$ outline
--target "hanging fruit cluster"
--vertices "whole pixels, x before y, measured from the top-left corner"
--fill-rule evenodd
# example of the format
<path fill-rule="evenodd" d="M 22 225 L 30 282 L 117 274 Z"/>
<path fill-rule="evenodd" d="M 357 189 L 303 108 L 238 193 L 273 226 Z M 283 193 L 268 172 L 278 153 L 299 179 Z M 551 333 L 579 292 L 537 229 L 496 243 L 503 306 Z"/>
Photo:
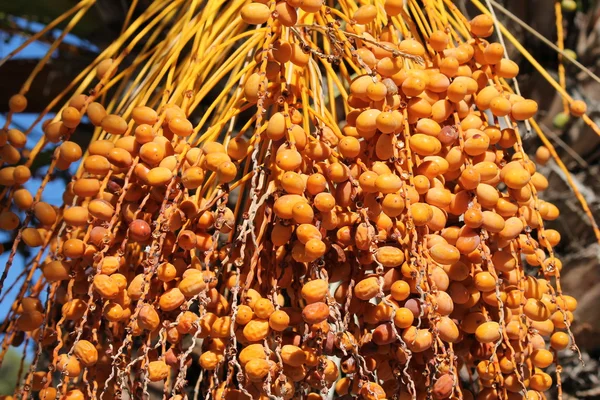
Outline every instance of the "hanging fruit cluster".
<path fill-rule="evenodd" d="M 540 198 L 549 181 L 535 169 L 556 154 L 551 147 L 540 147 L 532 158 L 522 149 L 522 131 L 540 128 L 531 119 L 539 109 L 535 101 L 522 97 L 512 82 L 520 68 L 506 57 L 498 22 L 486 13 L 467 21 L 450 0 L 390 0 L 358 3 L 353 0 L 220 1 L 156 0 L 123 30 L 121 37 L 73 80 L 25 133 L 9 127 L 13 114 L 26 111 L 28 83 L 11 100 L 7 124 L 1 135 L 2 230 L 14 231 L 14 241 L 0 287 L 17 297 L 4 324 L 3 354 L 22 343 L 33 361 L 15 390 L 15 399 L 35 394 L 41 399 L 149 398 L 156 389 L 166 398 L 261 399 L 318 399 L 327 397 L 373 399 L 545 399 L 544 392 L 560 382 L 557 353 L 574 345 L 569 328 L 578 302 L 560 290 L 561 260 L 552 252 L 561 235 L 543 224 L 559 217 L 558 207 Z M 59 206 L 44 202 L 44 189 L 55 171 L 76 170 Z M 36 193 L 25 188 L 33 161 L 43 148 L 55 148 L 51 163 Z M 13 285 L 4 285 L 20 242 L 37 252 Z M 61 18 L 70 18 L 66 34 L 95 2 L 84 0 Z M 82 148 L 74 139 L 84 122 L 96 127 L 88 148 Z M 25 154 L 28 133 L 40 122 L 45 136 Z M 572 116 L 585 116 L 585 103 L 568 99 Z M 45 113 L 57 106 L 60 111 L 48 120 Z"/>

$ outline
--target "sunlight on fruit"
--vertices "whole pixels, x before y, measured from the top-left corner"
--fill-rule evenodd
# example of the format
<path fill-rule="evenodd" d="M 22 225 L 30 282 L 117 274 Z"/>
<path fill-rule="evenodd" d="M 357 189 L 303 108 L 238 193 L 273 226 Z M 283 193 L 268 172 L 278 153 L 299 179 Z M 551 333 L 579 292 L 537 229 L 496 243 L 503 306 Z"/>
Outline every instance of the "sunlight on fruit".
<path fill-rule="evenodd" d="M 537 102 L 523 97 L 510 85 L 520 70 L 498 39 L 495 22 L 487 12 L 468 20 L 451 1 L 390 0 L 370 2 L 309 0 L 200 2 L 156 0 L 136 15 L 117 40 L 77 77 L 52 105 L 59 111 L 51 120 L 40 114 L 45 137 L 27 156 L 22 152 L 32 127 L 23 133 L 11 124 L 13 114 L 27 111 L 27 88 L 11 97 L 0 156 L 3 197 L 0 228 L 16 234 L 6 269 L 11 268 L 20 242 L 35 254 L 16 286 L 17 297 L 6 320 L 2 359 L 8 347 L 28 342 L 27 352 L 50 363 L 34 362 L 14 394 L 44 398 L 147 398 L 149 387 L 158 387 L 164 398 L 263 399 L 321 398 L 326 395 L 367 399 L 539 399 L 559 381 L 544 370 L 558 366 L 558 352 L 575 345 L 570 329 L 577 302 L 560 290 L 561 260 L 553 253 L 561 235 L 543 225 L 561 216 L 558 207 L 538 196 L 549 184 L 538 168 L 557 156 L 552 148 L 524 149 L 521 141 L 538 110 Z M 30 167 L 43 148 L 56 149 L 41 189 L 32 193 L 22 186 L 32 177 Z M 41 200 L 54 171 L 76 170 L 57 207 Z M 79 145 L 83 121 L 96 127 L 89 145 Z M 571 117 L 585 117 L 586 103 L 569 99 Z M 553 124 L 564 128 L 570 115 L 558 114 Z M 76 16 L 90 9 L 94 1 L 81 1 Z M 564 1 L 561 7 L 570 12 L 574 2 Z"/>

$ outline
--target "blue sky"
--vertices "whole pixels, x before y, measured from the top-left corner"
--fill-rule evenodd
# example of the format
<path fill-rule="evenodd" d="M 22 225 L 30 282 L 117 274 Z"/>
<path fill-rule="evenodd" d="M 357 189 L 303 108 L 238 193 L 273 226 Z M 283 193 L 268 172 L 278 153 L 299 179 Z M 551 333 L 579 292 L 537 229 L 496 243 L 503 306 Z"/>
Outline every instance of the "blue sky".
<path fill-rule="evenodd" d="M 23 36 L 14 35 L 10 35 L 4 32 L 0 31 L 0 58 L 3 58 L 16 48 L 25 42 L 27 38 Z M 40 58 L 49 50 L 50 44 L 36 41 L 32 43 L 13 58 L 35 59 Z M 98 48 L 89 42 L 83 40 L 72 34 L 67 34 L 63 42 L 69 44 L 92 51 L 98 51 Z M 18 26 L 32 32 L 37 32 L 44 28 L 43 24 L 36 22 L 30 22 L 20 18 L 12 18 L 11 20 Z M 52 37 L 56 38 L 60 35 L 61 31 L 56 29 L 51 32 Z"/>

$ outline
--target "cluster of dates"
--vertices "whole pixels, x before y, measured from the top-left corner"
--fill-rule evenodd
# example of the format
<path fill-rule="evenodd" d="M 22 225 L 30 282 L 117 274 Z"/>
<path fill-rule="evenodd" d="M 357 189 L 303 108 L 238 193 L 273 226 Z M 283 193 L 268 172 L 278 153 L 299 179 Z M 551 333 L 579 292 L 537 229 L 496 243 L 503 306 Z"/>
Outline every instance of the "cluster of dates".
<path fill-rule="evenodd" d="M 155 108 L 138 104 L 125 116 L 108 113 L 98 98 L 76 95 L 55 119 L 43 124 L 45 142 L 57 144 L 51 168 L 65 170 L 79 162 L 79 171 L 67 187 L 61 207 L 52 206 L 22 187 L 32 176 L 27 165 L 18 165 L 27 137 L 15 128 L 2 132 L 0 183 L 7 188 L 12 204 L 0 213 L 0 229 L 18 231 L 17 241 L 41 249 L 30 273 L 40 270 L 43 277 L 15 301 L 5 343 L 19 345 L 27 337 L 42 345 L 50 360 L 49 367 L 30 371 L 23 390 L 37 392 L 40 399 L 114 398 L 130 385 L 141 396 L 157 381 L 173 399 L 185 397 L 187 373 L 195 362 L 203 371 L 196 390 L 217 399 L 320 398 L 332 391 L 340 398 L 385 399 L 542 399 L 554 380 L 544 369 L 557 364 L 557 351 L 569 348 L 575 299 L 556 290 L 562 264 L 552 253 L 561 235 L 543 224 L 560 216 L 556 206 L 538 197 L 549 183 L 535 168 L 551 158 L 547 148 L 538 148 L 534 161 L 523 151 L 519 130 L 537 112 L 537 103 L 514 93 L 505 81 L 518 75 L 518 65 L 505 58 L 502 44 L 485 40 L 493 35 L 493 20 L 485 14 L 464 23 L 471 37 L 461 41 L 451 29 L 430 29 L 424 42 L 403 31 L 403 0 L 386 0 L 383 9 L 369 4 L 333 12 L 320 1 L 256 1 L 239 8 L 241 19 L 249 24 L 266 24 L 270 33 L 241 82 L 238 94 L 245 105 L 257 108 L 256 127 L 222 139 L 198 137 L 185 102 Z M 103 134 L 84 150 L 69 138 L 85 116 Z M 315 84 L 318 60 L 347 80 L 335 98 L 331 86 Z M 319 27 L 340 50 L 329 55 L 312 41 L 309 21 Z M 95 69 L 99 80 L 116 71 L 111 58 Z M 26 110 L 26 97 L 16 94 L 9 105 L 14 113 Z M 324 106 L 328 98 L 343 101 L 336 115 Z M 585 113 L 585 104 L 575 101 L 570 110 L 576 116 Z M 39 297 L 47 286 L 50 294 L 45 304 Z M 141 378 L 142 386 L 130 382 L 132 375 Z"/>

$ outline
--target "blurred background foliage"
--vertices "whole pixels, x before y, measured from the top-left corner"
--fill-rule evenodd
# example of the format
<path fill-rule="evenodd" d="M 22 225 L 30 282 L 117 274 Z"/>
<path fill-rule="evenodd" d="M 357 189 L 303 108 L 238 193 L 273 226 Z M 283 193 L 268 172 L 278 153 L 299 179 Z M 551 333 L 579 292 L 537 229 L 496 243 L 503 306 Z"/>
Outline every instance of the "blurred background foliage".
<path fill-rule="evenodd" d="M 20 367 L 24 368 L 25 372 L 29 367 L 29 363 L 25 362 L 21 366 L 21 355 L 18 351 L 10 349 L 5 356 L 5 360 L 0 370 L 0 394 L 12 394 L 14 391 L 15 384 Z"/>

